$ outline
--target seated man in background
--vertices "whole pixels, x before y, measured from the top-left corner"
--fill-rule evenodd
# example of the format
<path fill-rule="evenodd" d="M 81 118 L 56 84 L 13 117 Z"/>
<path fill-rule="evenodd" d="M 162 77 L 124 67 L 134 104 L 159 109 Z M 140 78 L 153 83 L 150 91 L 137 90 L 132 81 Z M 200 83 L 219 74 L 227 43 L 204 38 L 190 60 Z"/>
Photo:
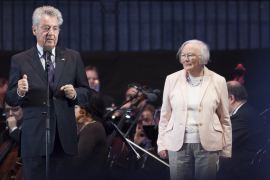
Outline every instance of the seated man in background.
<path fill-rule="evenodd" d="M 86 66 L 85 69 L 86 74 L 88 79 L 89 85 L 91 89 L 95 89 L 98 92 L 100 92 L 100 84 L 99 77 L 98 68 L 94 66 Z M 102 95 L 105 103 L 105 107 L 108 108 L 110 107 L 114 107 L 115 101 L 113 97 L 106 95 Z"/>
<path fill-rule="evenodd" d="M 8 80 L 4 78 L 0 78 L 0 108 L 3 108 L 4 106 L 4 100 L 5 94 L 7 90 L 8 86 Z"/>
<path fill-rule="evenodd" d="M 141 155 L 141 159 L 138 160 L 134 158 L 131 159 L 133 159 L 131 167 L 132 167 L 131 174 L 131 179 L 149 180 L 154 179 L 152 180 L 157 180 L 161 179 L 164 180 L 169 179 L 169 171 L 168 167 L 163 164 L 146 153 L 138 149 L 136 149 Z M 134 138 L 134 143 L 140 146 L 158 158 L 157 151 L 157 143 L 156 145 L 157 138 L 158 132 L 157 134 L 157 129 L 152 128 L 148 134 L 145 132 L 143 126 L 152 126 L 156 125 L 154 121 L 154 117 L 155 109 L 152 105 L 147 105 L 142 113 L 139 118 L 137 123 L 136 132 Z M 156 131 L 156 133 L 154 132 L 152 131 Z"/>
<path fill-rule="evenodd" d="M 4 103 L 4 110 L 6 117 L 6 122 L 8 129 L 4 130 L 0 135 L 0 146 L 6 141 L 12 139 L 17 143 L 19 143 L 20 135 L 20 131 L 22 123 L 23 116 L 23 112 L 21 107 L 20 106 L 12 107 L 7 104 L 8 103 Z"/>
<path fill-rule="evenodd" d="M 224 162 L 220 162 L 220 167 L 217 176 L 217 180 L 247 180 L 250 176 L 250 169 L 251 163 L 257 151 L 261 149 L 267 142 L 266 134 L 263 130 L 263 125 L 262 120 L 259 114 L 247 101 L 248 95 L 243 85 L 236 81 L 231 81 L 227 83 L 229 99 L 229 112 L 231 117 L 232 131 L 232 156 L 229 160 Z"/>

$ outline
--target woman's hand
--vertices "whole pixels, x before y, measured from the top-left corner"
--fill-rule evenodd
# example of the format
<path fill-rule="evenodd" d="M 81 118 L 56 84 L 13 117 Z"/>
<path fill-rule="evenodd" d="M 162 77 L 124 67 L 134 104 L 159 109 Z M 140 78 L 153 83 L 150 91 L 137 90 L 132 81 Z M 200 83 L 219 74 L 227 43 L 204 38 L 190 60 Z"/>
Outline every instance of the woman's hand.
<path fill-rule="evenodd" d="M 168 151 L 167 150 L 163 150 L 158 153 L 161 158 L 164 159 L 168 159 Z"/>

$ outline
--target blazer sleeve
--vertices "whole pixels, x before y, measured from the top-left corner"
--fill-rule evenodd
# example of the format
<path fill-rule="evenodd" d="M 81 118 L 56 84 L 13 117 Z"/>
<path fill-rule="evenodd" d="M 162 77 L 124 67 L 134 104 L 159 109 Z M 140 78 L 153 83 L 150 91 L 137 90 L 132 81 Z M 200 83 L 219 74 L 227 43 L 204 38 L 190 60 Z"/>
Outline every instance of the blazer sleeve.
<path fill-rule="evenodd" d="M 17 92 L 18 85 L 18 81 L 21 79 L 20 72 L 20 68 L 17 59 L 13 56 L 11 60 L 11 69 L 9 75 L 9 83 L 7 91 L 5 95 L 5 99 L 6 103 L 10 105 L 11 106 L 18 106 L 22 104 L 25 98 L 24 97 L 20 97 Z"/>
<path fill-rule="evenodd" d="M 220 153 L 220 156 L 229 157 L 231 157 L 232 145 L 232 130 L 230 118 L 229 113 L 229 109 L 228 94 L 227 85 L 225 79 L 223 78 L 222 82 L 221 80 L 220 97 L 220 101 L 219 105 L 217 109 L 217 114 L 219 117 L 220 121 L 223 131 L 223 148 Z"/>
<path fill-rule="evenodd" d="M 159 125 L 159 131 L 157 143 L 158 147 L 158 152 L 165 150 L 164 139 L 167 126 L 171 117 L 172 111 L 170 99 L 170 84 L 169 79 L 167 76 L 165 83 L 163 97 L 163 102 L 161 110 L 161 115 Z"/>
<path fill-rule="evenodd" d="M 78 99 L 87 99 L 90 95 L 91 97 L 91 90 L 89 86 L 88 80 L 84 69 L 84 65 L 81 58 L 79 53 L 78 52 L 77 61 L 77 67 L 76 65 L 77 70 L 76 72 L 75 87 L 74 87 L 77 94 L 76 98 L 73 100 L 73 104 L 78 104 Z"/>

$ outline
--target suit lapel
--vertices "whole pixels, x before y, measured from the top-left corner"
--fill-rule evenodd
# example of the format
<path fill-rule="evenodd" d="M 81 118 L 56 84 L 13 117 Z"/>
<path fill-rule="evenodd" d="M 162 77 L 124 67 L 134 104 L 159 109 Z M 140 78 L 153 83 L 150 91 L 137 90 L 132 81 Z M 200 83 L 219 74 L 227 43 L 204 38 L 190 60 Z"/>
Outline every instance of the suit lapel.
<path fill-rule="evenodd" d="M 31 64 L 33 68 L 45 84 L 46 86 L 47 84 L 46 74 L 44 69 L 41 63 L 40 59 L 38 55 L 38 52 L 36 47 L 33 47 L 30 51 L 28 55 L 29 55 L 29 59 L 28 60 L 30 64 Z"/>
<path fill-rule="evenodd" d="M 201 102 L 204 95 L 209 84 L 211 80 L 211 73 L 205 66 L 204 68 L 204 75 L 202 85 L 200 92 L 199 98 L 199 102 L 198 104 L 199 106 Z"/>
<path fill-rule="evenodd" d="M 187 83 L 186 76 L 186 72 L 187 71 L 183 70 L 180 75 L 180 80 L 179 78 L 181 91 L 185 104 L 187 105 L 187 95 L 188 97 L 187 92 L 187 85 L 186 81 Z"/>
<path fill-rule="evenodd" d="M 66 61 L 65 52 L 62 48 L 57 46 L 56 49 L 56 56 L 55 60 L 56 66 L 55 70 L 54 83 L 54 91 L 55 91 L 61 75 Z M 62 60 L 63 59 L 65 60 Z"/>

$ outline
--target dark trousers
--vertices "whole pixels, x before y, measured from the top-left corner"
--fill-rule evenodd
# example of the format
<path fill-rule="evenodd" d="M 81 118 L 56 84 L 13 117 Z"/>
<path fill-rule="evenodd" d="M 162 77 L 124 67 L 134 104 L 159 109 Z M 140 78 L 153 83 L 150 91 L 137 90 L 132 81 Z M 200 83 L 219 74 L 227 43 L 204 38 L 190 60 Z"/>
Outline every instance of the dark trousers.
<path fill-rule="evenodd" d="M 50 154 L 49 163 L 49 180 L 71 180 L 72 178 L 73 162 L 73 156 L 67 155 L 64 151 L 61 144 L 58 133 L 58 130 L 56 130 L 56 134 L 53 152 Z M 45 180 L 46 178 L 46 156 L 42 156 L 40 157 L 26 158 L 22 158 L 23 168 L 23 180 Z"/>

